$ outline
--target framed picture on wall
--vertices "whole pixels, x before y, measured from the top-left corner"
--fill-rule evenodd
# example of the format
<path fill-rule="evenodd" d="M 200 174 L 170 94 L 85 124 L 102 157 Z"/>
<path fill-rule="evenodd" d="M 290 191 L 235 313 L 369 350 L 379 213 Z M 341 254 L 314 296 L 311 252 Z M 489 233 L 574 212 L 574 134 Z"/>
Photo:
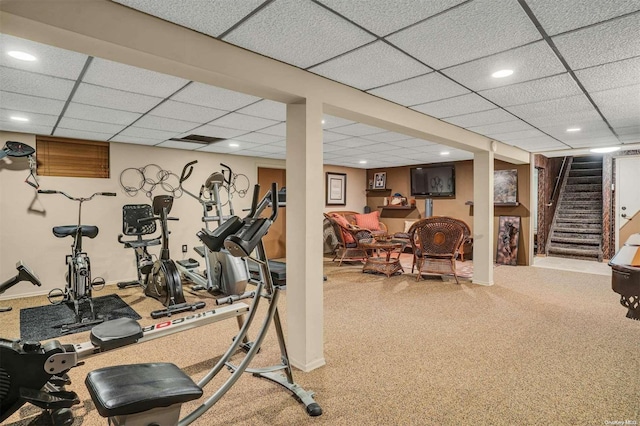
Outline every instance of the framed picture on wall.
<path fill-rule="evenodd" d="M 374 174 L 374 184 L 373 188 L 376 189 L 386 189 L 386 172 L 378 172 Z"/>
<path fill-rule="evenodd" d="M 517 190 L 518 186 L 517 173 L 517 169 L 511 170 L 498 170 L 494 171 L 494 203 L 500 204 L 511 203 L 517 203 Z"/>
<path fill-rule="evenodd" d="M 517 265 L 517 259 L 520 225 L 520 216 L 499 216 L 499 223 L 496 262 L 497 264 L 508 265 Z"/>
<path fill-rule="evenodd" d="M 346 174 L 340 173 L 326 172 L 326 205 L 338 205 L 342 206 L 346 205 Z"/>

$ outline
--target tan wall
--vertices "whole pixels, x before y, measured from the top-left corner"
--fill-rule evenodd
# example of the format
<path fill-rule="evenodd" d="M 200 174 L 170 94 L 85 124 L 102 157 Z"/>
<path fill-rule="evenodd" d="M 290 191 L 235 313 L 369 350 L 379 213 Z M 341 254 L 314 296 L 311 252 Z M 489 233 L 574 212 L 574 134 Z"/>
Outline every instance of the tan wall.
<path fill-rule="evenodd" d="M 425 203 L 424 198 L 416 199 L 416 210 L 393 210 L 380 208 L 383 204 L 383 197 L 399 193 L 410 199 L 410 166 L 385 169 L 374 169 L 368 170 L 367 178 L 372 180 L 374 173 L 383 171 L 387 173 L 387 180 L 386 187 L 391 191 L 383 192 L 369 192 L 367 199 L 367 205 L 373 210 L 377 209 L 381 211 L 381 218 L 387 227 L 390 233 L 402 232 L 405 220 L 414 220 L 425 217 Z M 496 160 L 494 166 L 494 170 L 518 169 L 518 198 L 520 205 L 515 207 L 495 206 L 494 211 L 494 228 L 496 232 L 493 251 L 494 259 L 497 248 L 497 235 L 499 216 L 521 216 L 521 228 L 518 247 L 518 265 L 526 265 L 529 257 L 528 249 L 529 245 L 530 211 L 530 184 L 529 165 L 516 165 Z M 452 199 L 433 199 L 433 214 L 437 216 L 449 216 L 465 221 L 473 231 L 473 206 L 465 205 L 469 201 L 473 201 L 473 161 L 454 162 L 456 177 L 455 183 L 456 189 L 456 196 Z"/>
<path fill-rule="evenodd" d="M 364 208 L 367 204 L 366 193 L 367 182 L 366 178 L 367 174 L 367 170 L 328 165 L 324 165 L 324 194 L 318 194 L 326 200 L 326 172 L 343 173 L 347 174 L 346 188 L 346 206 L 327 206 L 325 202 L 324 212 L 348 210 L 349 211 L 363 212 Z"/>

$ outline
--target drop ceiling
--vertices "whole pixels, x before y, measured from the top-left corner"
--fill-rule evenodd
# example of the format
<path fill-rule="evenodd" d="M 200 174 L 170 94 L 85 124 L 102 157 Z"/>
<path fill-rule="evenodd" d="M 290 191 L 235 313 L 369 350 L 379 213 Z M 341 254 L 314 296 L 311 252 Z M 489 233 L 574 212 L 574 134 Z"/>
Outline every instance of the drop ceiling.
<path fill-rule="evenodd" d="M 116 0 L 120 4 L 322 76 L 526 151 L 548 154 L 606 146 L 631 146 L 640 142 L 640 0 L 605 2 L 593 0 L 526 0 L 510 1 L 484 0 L 394 0 L 258 0 L 232 1 L 190 0 Z M 280 159 L 285 159 L 285 105 L 280 103 L 29 41 L 0 33 L 0 129 L 73 138 L 141 144 L 180 149 Z M 324 164 L 371 168 L 471 159 L 471 153 L 337 117 L 324 116 Z M 24 62 L 6 55 L 13 49 L 33 54 L 37 61 Z M 180 140 L 194 134 L 224 140 L 209 144 Z M 503 69 L 514 70 L 507 78 L 493 78 L 490 74 Z M 30 121 L 16 121 L 11 117 L 22 117 Z M 567 128 L 581 128 L 576 132 L 567 132 Z"/>

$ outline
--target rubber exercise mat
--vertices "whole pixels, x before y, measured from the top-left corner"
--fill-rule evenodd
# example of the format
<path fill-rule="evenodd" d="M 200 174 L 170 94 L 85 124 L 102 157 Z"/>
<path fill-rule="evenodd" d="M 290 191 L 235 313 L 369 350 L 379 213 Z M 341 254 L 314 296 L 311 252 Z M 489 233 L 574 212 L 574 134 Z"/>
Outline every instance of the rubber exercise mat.
<path fill-rule="evenodd" d="M 65 335 L 82 332 L 91 329 L 95 324 L 86 325 L 63 333 L 63 325 L 74 322 L 74 310 L 73 303 L 68 304 L 50 305 L 20 309 L 20 332 L 22 340 L 31 340 L 40 341 L 59 337 Z M 108 320 L 124 317 L 141 320 L 141 316 L 117 295 L 112 294 L 93 298 L 94 308 L 97 316 L 103 317 Z M 80 306 L 82 316 L 86 318 L 90 315 L 89 305 L 85 300 Z"/>

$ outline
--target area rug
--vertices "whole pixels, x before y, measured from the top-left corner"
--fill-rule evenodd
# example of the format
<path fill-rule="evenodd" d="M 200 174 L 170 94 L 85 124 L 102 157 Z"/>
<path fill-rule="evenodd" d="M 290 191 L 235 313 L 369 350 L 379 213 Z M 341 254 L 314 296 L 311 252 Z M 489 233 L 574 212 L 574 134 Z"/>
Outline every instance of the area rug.
<path fill-rule="evenodd" d="M 88 324 L 67 331 L 64 326 L 74 322 L 75 316 L 73 303 L 54 305 L 49 305 L 20 309 L 20 334 L 22 340 L 40 341 L 85 331 L 91 329 L 95 324 Z M 142 317 L 117 295 L 113 294 L 93 298 L 94 310 L 98 318 L 104 318 L 105 321 L 122 317 L 126 317 L 138 320 Z M 87 318 L 91 315 L 89 305 L 86 301 L 80 304 L 80 313 L 83 318 Z"/>

